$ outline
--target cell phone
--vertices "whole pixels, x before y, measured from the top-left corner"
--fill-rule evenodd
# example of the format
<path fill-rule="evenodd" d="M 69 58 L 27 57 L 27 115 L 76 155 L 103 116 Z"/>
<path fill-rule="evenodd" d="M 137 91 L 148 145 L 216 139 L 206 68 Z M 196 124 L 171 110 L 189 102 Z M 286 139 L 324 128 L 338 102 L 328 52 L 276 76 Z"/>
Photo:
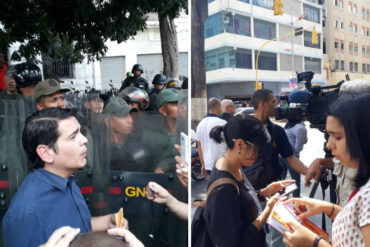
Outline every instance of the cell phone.
<path fill-rule="evenodd" d="M 181 162 L 182 169 L 187 169 L 189 162 L 190 162 L 189 158 L 189 150 L 188 143 L 189 145 L 188 137 L 185 133 L 181 132 L 180 136 L 181 142 L 181 156 L 182 164 Z"/>
<path fill-rule="evenodd" d="M 278 197 L 283 197 L 289 194 L 298 189 L 298 188 L 296 184 L 297 183 L 292 183 L 288 185 L 278 193 L 280 193 L 280 196 Z"/>

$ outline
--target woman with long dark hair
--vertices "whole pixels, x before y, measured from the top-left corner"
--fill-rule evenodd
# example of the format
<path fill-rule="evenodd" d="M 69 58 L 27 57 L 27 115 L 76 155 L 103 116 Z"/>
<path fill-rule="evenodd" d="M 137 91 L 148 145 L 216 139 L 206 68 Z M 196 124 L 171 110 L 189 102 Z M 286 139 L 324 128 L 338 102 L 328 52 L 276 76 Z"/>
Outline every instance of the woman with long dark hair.
<path fill-rule="evenodd" d="M 326 129 L 329 135 L 327 146 L 335 157 L 343 166 L 358 169 L 354 184 L 356 188 L 352 193 L 348 200 L 347 204 L 343 208 L 337 205 L 328 202 L 311 199 L 305 199 L 293 198 L 285 203 L 293 202 L 295 207 L 300 214 L 300 218 L 305 218 L 323 212 L 334 221 L 332 227 L 332 245 L 323 240 L 306 228 L 291 222 L 294 232 L 284 232 L 284 243 L 291 247 L 299 246 L 303 247 L 350 246 L 370 246 L 370 147 L 369 143 L 370 137 L 370 93 L 358 96 L 344 96 L 331 105 L 329 111 L 326 125 Z"/>
<path fill-rule="evenodd" d="M 221 178 L 233 179 L 234 184 L 228 183 L 220 184 L 213 189 L 208 196 L 204 216 L 211 241 L 214 246 L 223 247 L 256 246 L 266 246 L 266 237 L 264 227 L 265 222 L 277 198 L 276 196 L 269 199 L 264 210 L 261 210 L 258 197 L 261 199 L 269 197 L 283 188 L 285 183 L 291 183 L 295 181 L 275 182 L 257 193 L 244 175 L 241 169 L 242 166 L 250 166 L 254 163 L 258 156 L 264 154 L 265 148 L 270 140 L 270 137 L 266 129 L 261 122 L 245 113 L 231 117 L 225 126 L 219 126 L 212 129 L 210 137 L 219 143 L 225 141 L 228 148 L 226 152 L 222 157 L 218 159 L 212 171 L 208 186 L 212 185 L 215 181 Z"/>

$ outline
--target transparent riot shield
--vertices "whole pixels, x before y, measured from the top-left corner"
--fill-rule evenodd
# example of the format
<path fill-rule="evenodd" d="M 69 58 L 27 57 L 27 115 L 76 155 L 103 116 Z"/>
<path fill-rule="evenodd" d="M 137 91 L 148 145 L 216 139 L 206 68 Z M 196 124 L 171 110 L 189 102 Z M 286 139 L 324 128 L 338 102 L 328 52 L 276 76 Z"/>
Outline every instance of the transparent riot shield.
<path fill-rule="evenodd" d="M 177 113 L 176 130 L 178 134 L 177 135 L 177 141 L 179 144 L 179 137 L 181 132 L 182 132 L 188 135 L 188 90 L 180 90 L 179 96 Z"/>
<path fill-rule="evenodd" d="M 178 180 L 175 171 L 176 162 L 174 156 L 179 154 L 175 148 L 177 131 L 176 116 L 165 117 L 156 112 L 145 112 L 141 114 L 135 113 L 104 113 L 92 121 L 88 120 L 87 124 L 93 140 L 93 150 L 91 166 L 80 171 L 76 175 L 76 182 L 80 187 L 93 216 L 116 212 L 122 207 L 124 211 L 124 216 L 129 220 L 129 229 L 147 246 L 187 246 L 187 223 L 179 219 L 163 205 L 154 203 L 145 198 L 145 188 L 149 181 L 153 181 L 161 185 L 181 201 L 186 202 L 188 193 Z"/>
<path fill-rule="evenodd" d="M 10 204 L 11 200 L 27 174 L 27 160 L 23 150 L 22 139 L 22 135 L 25 119 L 36 110 L 35 105 L 32 98 L 26 98 L 22 96 L 8 97 L 5 94 L 0 99 L 0 175 L 0 218 L 2 219 Z M 2 241 L 0 239 L 0 245 L 2 245 Z"/>

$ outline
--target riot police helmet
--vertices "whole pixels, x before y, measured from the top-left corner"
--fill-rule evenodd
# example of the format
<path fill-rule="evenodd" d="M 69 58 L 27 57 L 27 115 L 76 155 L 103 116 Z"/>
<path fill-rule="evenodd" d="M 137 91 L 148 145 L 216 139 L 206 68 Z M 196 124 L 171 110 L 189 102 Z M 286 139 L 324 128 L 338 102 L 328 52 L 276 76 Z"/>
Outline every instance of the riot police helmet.
<path fill-rule="evenodd" d="M 157 74 L 156 76 L 155 74 L 154 80 L 153 78 L 152 84 L 158 84 L 165 85 L 166 83 L 166 79 L 167 79 L 165 75 L 163 74 Z"/>
<path fill-rule="evenodd" d="M 15 79 L 18 88 L 21 88 L 33 85 L 35 85 L 42 80 L 42 77 L 40 68 L 36 65 L 32 63 L 24 62 L 26 63 L 22 63 L 14 65 L 11 69 L 13 72 L 13 78 Z"/>
<path fill-rule="evenodd" d="M 168 79 L 166 86 L 166 88 L 170 88 L 181 89 L 181 82 L 177 79 L 173 78 L 169 78 L 171 79 Z"/>
<path fill-rule="evenodd" d="M 141 73 L 144 73 L 143 68 L 144 67 L 140 64 L 135 64 L 132 69 L 132 73 L 134 73 L 134 71 L 141 71 Z"/>
<path fill-rule="evenodd" d="M 146 110 L 149 106 L 149 97 L 146 91 L 141 89 L 134 86 L 129 86 L 121 91 L 119 95 L 125 100 L 128 104 L 132 102 L 137 102 L 142 110 Z"/>

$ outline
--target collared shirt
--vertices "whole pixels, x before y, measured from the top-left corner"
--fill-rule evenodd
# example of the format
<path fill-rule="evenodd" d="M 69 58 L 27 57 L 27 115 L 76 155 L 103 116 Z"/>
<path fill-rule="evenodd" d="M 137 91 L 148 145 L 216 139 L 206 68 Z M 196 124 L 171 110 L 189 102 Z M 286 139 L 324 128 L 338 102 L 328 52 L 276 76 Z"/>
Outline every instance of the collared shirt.
<path fill-rule="evenodd" d="M 337 200 L 337 204 L 343 207 L 347 204 L 348 199 L 352 192 L 356 189 L 355 184 L 355 179 L 358 172 L 358 169 L 349 168 L 342 165 L 338 162 L 333 161 L 334 167 L 333 174 L 337 176 L 336 190 Z"/>
<path fill-rule="evenodd" d="M 68 180 L 47 171 L 42 168 L 39 168 L 29 174 L 24 181 L 12 200 L 11 204 L 3 219 L 2 225 L 3 233 L 3 243 L 5 247 L 27 247 L 38 246 L 46 242 L 52 233 L 57 229 L 63 226 L 70 226 L 76 228 L 80 228 L 82 232 L 88 232 L 92 230 L 91 225 L 91 215 L 82 196 L 80 189 L 76 184 L 72 175 Z"/>

